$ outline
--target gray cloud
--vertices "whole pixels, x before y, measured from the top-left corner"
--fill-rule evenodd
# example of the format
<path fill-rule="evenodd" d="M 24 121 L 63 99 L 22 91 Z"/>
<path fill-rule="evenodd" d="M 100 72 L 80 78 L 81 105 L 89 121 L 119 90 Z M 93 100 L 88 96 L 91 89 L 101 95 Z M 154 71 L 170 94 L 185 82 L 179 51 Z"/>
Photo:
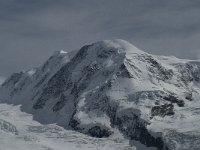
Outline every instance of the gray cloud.
<path fill-rule="evenodd" d="M 0 0 L 0 71 L 0 75 L 6 76 L 13 72 L 29 68 L 41 64 L 55 50 L 64 49 L 68 51 L 78 48 L 89 43 L 104 39 L 110 39 L 121 38 L 129 41 L 138 47 L 146 51 L 154 54 L 173 55 L 184 58 L 196 59 L 199 52 L 200 42 L 199 43 L 200 33 L 200 21 L 199 17 L 200 11 L 200 1 L 182 0 L 109 0 L 55 0 L 44 0 L 40 1 L 32 0 Z"/>
<path fill-rule="evenodd" d="M 0 75 L 0 85 L 4 82 L 6 78 L 5 77 L 1 77 Z"/>

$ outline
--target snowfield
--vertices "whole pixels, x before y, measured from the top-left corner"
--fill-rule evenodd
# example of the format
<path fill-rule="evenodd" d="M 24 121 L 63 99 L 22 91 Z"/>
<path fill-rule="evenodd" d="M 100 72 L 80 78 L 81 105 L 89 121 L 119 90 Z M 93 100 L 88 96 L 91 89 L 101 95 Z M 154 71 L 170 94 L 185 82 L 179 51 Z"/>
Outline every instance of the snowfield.
<path fill-rule="evenodd" d="M 20 106 L 16 106 L 5 104 L 0 104 L 0 149 L 3 150 L 136 150 L 135 146 L 130 146 L 128 140 L 124 139 L 120 133 L 109 138 L 93 138 L 89 136 L 73 131 L 64 129 L 54 124 L 43 125 L 36 121 L 34 121 L 32 115 L 20 111 Z"/>

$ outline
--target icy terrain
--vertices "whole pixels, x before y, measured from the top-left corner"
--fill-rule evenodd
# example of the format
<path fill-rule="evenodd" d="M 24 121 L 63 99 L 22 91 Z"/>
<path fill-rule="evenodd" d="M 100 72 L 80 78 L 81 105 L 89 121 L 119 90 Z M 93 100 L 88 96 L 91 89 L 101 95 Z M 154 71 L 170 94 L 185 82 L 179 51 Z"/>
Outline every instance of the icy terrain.
<path fill-rule="evenodd" d="M 93 138 L 75 131 L 66 130 L 54 124 L 42 125 L 38 122 L 32 120 L 32 115 L 25 113 L 20 111 L 20 106 L 14 106 L 6 104 L 0 104 L 0 149 L 3 150 L 135 150 L 135 147 L 129 145 L 129 141 L 124 139 L 120 133 L 109 138 Z"/>
<path fill-rule="evenodd" d="M 0 98 L 3 102 L 18 105 L 22 105 L 21 109 L 26 112 L 33 114 L 33 118 L 43 124 L 50 124 L 55 123 L 67 129 L 71 129 L 93 137 L 105 139 L 112 137 L 120 132 L 125 138 L 131 141 L 138 141 L 132 143 L 133 147 L 138 143 L 142 143 L 148 147 L 155 147 L 160 150 L 190 150 L 200 149 L 199 117 L 200 115 L 200 62 L 193 60 L 184 60 L 173 57 L 159 56 L 149 54 L 141 50 L 124 40 L 107 40 L 84 46 L 79 50 L 68 53 L 63 51 L 57 51 L 47 60 L 43 66 L 29 70 L 25 72 L 15 73 L 3 83 L 0 89 Z"/>

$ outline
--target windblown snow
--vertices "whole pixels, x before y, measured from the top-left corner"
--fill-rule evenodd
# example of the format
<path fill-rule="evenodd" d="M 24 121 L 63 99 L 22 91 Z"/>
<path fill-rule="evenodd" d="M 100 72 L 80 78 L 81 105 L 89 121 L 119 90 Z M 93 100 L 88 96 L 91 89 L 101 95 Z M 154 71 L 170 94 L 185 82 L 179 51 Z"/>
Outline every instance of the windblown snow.
<path fill-rule="evenodd" d="M 3 83 L 0 89 L 0 98 L 3 102 L 21 106 L 21 110 L 34 115 L 33 119 L 39 121 L 45 127 L 53 123 L 63 127 L 62 132 L 76 133 L 91 139 L 106 140 L 114 137 L 120 133 L 125 139 L 129 140 L 129 145 L 134 149 L 141 149 L 141 144 L 148 149 L 171 150 L 191 150 L 200 149 L 200 134 L 199 130 L 200 102 L 200 61 L 194 60 L 179 59 L 175 57 L 160 56 L 149 54 L 137 48 L 128 42 L 123 40 L 106 40 L 84 46 L 79 50 L 70 52 L 57 51 L 47 60 L 43 66 L 29 70 L 25 72 L 15 73 Z M 127 145 L 125 143 L 124 150 Z"/>

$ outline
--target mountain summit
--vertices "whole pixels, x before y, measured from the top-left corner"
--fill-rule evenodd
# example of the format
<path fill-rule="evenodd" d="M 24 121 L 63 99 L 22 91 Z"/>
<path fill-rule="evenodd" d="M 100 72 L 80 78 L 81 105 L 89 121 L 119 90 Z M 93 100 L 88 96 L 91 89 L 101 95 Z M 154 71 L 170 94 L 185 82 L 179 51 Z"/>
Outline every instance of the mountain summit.
<path fill-rule="evenodd" d="M 83 133 L 99 138 L 112 136 L 117 129 L 131 140 L 135 140 L 140 142 L 148 147 L 157 147 L 157 149 L 196 149 L 200 148 L 200 144 L 197 137 L 200 137 L 199 129 L 200 101 L 200 61 L 184 60 L 173 57 L 169 57 L 152 55 L 140 50 L 128 42 L 123 40 L 106 40 L 84 46 L 79 50 L 67 53 L 63 51 L 57 52 L 47 60 L 43 66 L 29 70 L 25 72 L 15 73 L 3 83 L 0 89 L 0 97 L 4 102 L 22 105 L 21 110 L 34 114 L 34 119 L 38 120 L 43 123 L 56 123 L 66 128 L 70 128 Z M 184 140 L 188 141 L 186 146 Z"/>

